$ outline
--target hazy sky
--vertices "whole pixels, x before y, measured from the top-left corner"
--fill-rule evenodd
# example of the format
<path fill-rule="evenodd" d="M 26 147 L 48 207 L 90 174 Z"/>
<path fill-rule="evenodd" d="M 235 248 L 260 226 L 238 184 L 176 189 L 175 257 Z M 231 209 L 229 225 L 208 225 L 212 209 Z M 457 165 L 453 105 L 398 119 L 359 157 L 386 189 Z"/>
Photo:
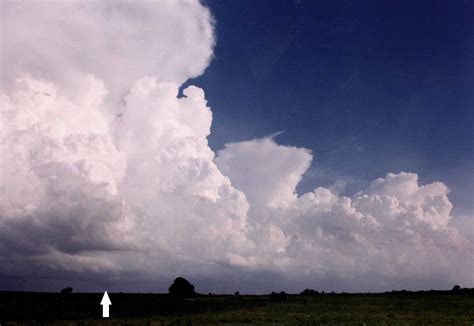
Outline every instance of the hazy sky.
<path fill-rule="evenodd" d="M 450 288 L 454 284 L 474 286 L 472 97 L 473 71 L 472 5 L 468 2 L 385 3 L 365 1 L 363 5 L 350 2 L 288 1 L 242 1 L 72 2 L 40 2 L 6 1 L 1 3 L 0 184 L 0 290 L 54 290 L 71 285 L 78 291 L 165 291 L 175 276 L 184 276 L 195 284 L 197 291 L 262 293 L 277 290 L 298 292 L 307 287 L 328 291 L 378 291 L 396 289 Z"/>

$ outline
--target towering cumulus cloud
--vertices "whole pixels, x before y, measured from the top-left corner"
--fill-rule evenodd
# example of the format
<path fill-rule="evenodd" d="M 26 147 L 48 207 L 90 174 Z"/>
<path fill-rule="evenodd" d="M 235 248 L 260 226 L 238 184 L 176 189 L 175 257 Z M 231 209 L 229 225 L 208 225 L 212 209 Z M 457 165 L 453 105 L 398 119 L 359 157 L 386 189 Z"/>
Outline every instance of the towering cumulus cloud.
<path fill-rule="evenodd" d="M 206 280 L 219 280 L 219 289 L 230 291 L 238 284 L 241 289 L 257 292 L 273 289 L 272 280 L 278 280 L 280 286 L 293 290 L 308 286 L 355 290 L 378 290 L 401 286 L 409 287 L 446 286 L 454 282 L 473 283 L 472 244 L 450 225 L 452 205 L 448 198 L 448 188 L 440 182 L 420 186 L 416 173 L 389 174 L 372 182 L 368 188 L 349 197 L 341 196 L 321 187 L 299 196 L 295 190 L 314 157 L 309 149 L 278 145 L 272 137 L 229 144 L 215 156 L 207 142 L 213 119 L 202 89 L 192 86 L 178 92 L 184 82 L 203 73 L 212 58 L 214 42 L 213 21 L 209 11 L 197 1 L 121 2 L 36 2 L 10 1 L 2 3 L 2 73 L 0 101 L 0 289 L 52 289 L 65 283 L 77 283 L 85 289 L 97 289 L 97 285 L 107 283 L 110 289 L 162 290 L 171 277 L 182 274 L 203 280 L 198 290 L 216 290 L 216 286 Z"/>

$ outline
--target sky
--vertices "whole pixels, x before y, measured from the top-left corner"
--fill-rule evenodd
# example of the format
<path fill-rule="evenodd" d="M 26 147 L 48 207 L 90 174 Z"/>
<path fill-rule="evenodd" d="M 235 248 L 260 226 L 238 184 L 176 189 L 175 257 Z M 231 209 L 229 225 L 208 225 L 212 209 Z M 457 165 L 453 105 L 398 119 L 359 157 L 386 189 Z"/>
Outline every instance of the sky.
<path fill-rule="evenodd" d="M 473 152 L 472 143 L 473 108 L 474 104 L 472 93 L 473 69 L 472 5 L 465 1 L 451 3 L 436 1 L 429 3 L 364 1 L 262 1 L 252 2 L 240 1 L 231 5 L 223 1 L 207 1 L 217 21 L 216 28 L 217 42 L 213 61 L 204 74 L 189 82 L 203 87 L 214 113 L 213 131 L 209 139 L 212 148 L 221 149 L 226 142 L 266 136 L 279 131 L 285 132 L 277 138 L 280 143 L 311 148 L 315 153 L 314 169 L 307 174 L 301 185 L 301 191 L 312 190 L 315 184 L 329 185 L 342 179 L 356 187 L 388 172 L 399 171 L 416 171 L 422 180 L 428 182 L 442 178 L 452 189 L 450 196 L 460 213 L 471 211 L 473 182 L 472 173 Z"/>
<path fill-rule="evenodd" d="M 234 293 L 299 292 L 305 288 L 329 291 L 385 291 L 395 289 L 449 289 L 455 284 L 474 287 L 473 166 L 473 97 L 469 86 L 473 84 L 471 2 L 424 2 L 278 1 L 189 1 L 108 2 L 40 2 L 6 1 L 1 3 L 0 158 L 0 290 L 28 290 L 55 291 L 70 285 L 77 291 L 102 291 L 165 292 L 175 277 L 186 276 L 200 292 Z"/>

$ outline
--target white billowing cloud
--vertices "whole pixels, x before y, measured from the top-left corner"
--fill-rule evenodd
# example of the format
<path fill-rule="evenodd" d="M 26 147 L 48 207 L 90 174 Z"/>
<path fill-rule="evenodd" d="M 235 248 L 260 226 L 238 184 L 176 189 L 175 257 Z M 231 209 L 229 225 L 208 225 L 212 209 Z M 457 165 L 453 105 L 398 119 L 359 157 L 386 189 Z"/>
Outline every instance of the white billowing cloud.
<path fill-rule="evenodd" d="M 231 178 L 234 185 L 245 193 L 249 201 L 254 207 L 267 206 L 274 207 L 287 206 L 296 199 L 295 188 L 300 181 L 304 172 L 309 168 L 312 158 L 311 151 L 303 148 L 277 145 L 272 138 L 265 138 L 235 143 L 227 144 L 225 149 L 219 152 L 216 162 L 223 173 Z"/>
<path fill-rule="evenodd" d="M 180 0 L 176 1 L 143 1 L 139 2 L 121 1 L 61 1 L 51 2 L 33 1 L 27 2 L 14 0 L 1 2 L 1 59 L 2 74 L 1 85 L 4 89 L 13 86 L 16 78 L 26 73 L 61 84 L 65 92 L 72 94 L 80 86 L 84 73 L 92 74 L 105 81 L 106 86 L 115 100 L 125 95 L 129 87 L 136 79 L 152 74 L 161 81 L 171 81 L 180 84 L 190 78 L 200 75 L 207 66 L 211 58 L 214 44 L 213 25 L 209 11 L 197 1 Z"/>
<path fill-rule="evenodd" d="M 127 158 L 128 164 L 125 178 L 121 186 L 122 195 L 133 202 L 135 207 L 147 215 L 147 226 L 157 231 L 149 236 L 155 238 L 162 248 L 169 248 L 178 254 L 183 250 L 183 255 L 196 255 L 206 259 L 208 253 L 215 259 L 219 259 L 248 242 L 244 234 L 248 205 L 243 194 L 232 186 L 229 179 L 220 172 L 213 161 L 215 155 L 208 146 L 206 137 L 210 134 L 212 115 L 204 97 L 202 89 L 192 86 L 183 91 L 184 97 L 177 98 L 179 85 L 174 83 L 159 83 L 154 79 L 149 77 L 138 80 L 127 97 L 122 121 L 118 122 L 117 131 L 118 145 Z"/>
<path fill-rule="evenodd" d="M 314 157 L 309 149 L 278 145 L 272 137 L 228 144 L 216 156 L 206 143 L 211 130 L 212 114 L 202 89 L 191 85 L 178 94 L 183 81 L 203 72 L 212 56 L 213 26 L 209 11 L 196 1 L 136 3 L 116 2 L 70 2 L 49 4 L 16 2 L 2 3 L 2 55 L 2 67 L 6 67 L 0 97 L 0 287 L 22 286 L 10 280 L 18 275 L 38 275 L 42 284 L 53 277 L 70 281 L 80 279 L 86 282 L 113 282 L 117 290 L 129 279 L 137 287 L 144 288 L 157 278 L 169 279 L 180 274 L 248 285 L 254 292 L 274 290 L 267 282 L 270 274 L 289 279 L 293 287 L 324 286 L 336 280 L 340 289 L 351 288 L 357 290 L 378 290 L 402 286 L 412 286 L 415 281 L 430 280 L 435 284 L 473 284 L 473 245 L 451 226 L 452 213 L 447 188 L 441 181 L 421 186 L 415 173 L 389 174 L 372 182 L 367 188 L 349 197 L 339 195 L 320 187 L 299 196 L 295 190 Z"/>
<path fill-rule="evenodd" d="M 429 225 L 434 229 L 439 228 L 446 227 L 451 219 L 450 213 L 452 206 L 447 196 L 449 191 L 445 184 L 440 182 L 436 182 L 419 187 L 418 182 L 418 176 L 413 173 L 403 173 L 397 174 L 390 173 L 384 178 L 380 178 L 372 182 L 367 190 L 365 196 L 361 197 L 361 202 L 371 201 L 371 206 L 376 205 L 382 205 L 381 210 L 392 212 L 395 208 L 400 213 L 407 213 L 413 210 L 413 223 L 425 223 Z M 382 194 L 385 196 L 380 196 L 376 194 Z"/>
<path fill-rule="evenodd" d="M 191 230 L 197 239 L 209 242 L 219 237 L 230 243 L 237 240 L 248 207 L 242 193 L 232 188 L 228 179 L 221 175 L 212 162 L 213 154 L 205 143 L 211 121 L 211 114 L 199 89 L 191 88 L 185 91 L 189 98 L 177 99 L 178 87 L 186 80 L 202 73 L 210 61 L 214 44 L 213 23 L 209 11 L 197 1 L 99 2 L 68 1 L 52 3 L 11 1 L 2 3 L 1 56 L 2 75 L 1 132 L 0 229 L 2 234 L 0 248 L 5 265 L 14 265 L 10 259 L 22 252 L 26 261 L 31 253 L 42 254 L 40 261 L 54 269 L 64 265 L 63 259 L 72 260 L 72 253 L 79 259 L 93 255 L 99 250 L 143 250 L 161 244 L 172 245 L 162 237 L 174 234 L 175 241 L 191 239 L 185 232 Z M 147 89 L 147 79 L 136 80 L 151 74 L 157 89 L 165 90 L 159 97 L 158 90 Z M 207 223 L 215 237 L 206 236 L 205 230 L 191 224 Z M 143 146 L 144 142 L 151 143 L 161 137 L 164 148 L 155 145 Z M 174 110 L 160 126 L 160 120 L 168 109 Z M 177 216 L 190 221 L 189 225 L 175 220 Z M 206 221 L 209 206 L 214 214 Z M 128 92 L 127 104 L 119 102 Z M 166 166 L 168 171 L 155 173 Z M 181 234 L 175 233 L 174 226 L 181 230 Z M 164 108 L 153 113 L 157 105 Z M 173 172 L 174 163 L 180 169 Z M 97 259 L 82 259 L 92 263 Z M 117 263 L 108 265 L 120 269 Z"/>
<path fill-rule="evenodd" d="M 122 214 L 121 201 L 117 187 L 123 177 L 126 161 L 122 153 L 118 151 L 113 143 L 108 126 L 107 116 L 99 111 L 105 91 L 101 82 L 91 77 L 90 86 L 83 100 L 90 106 L 78 106 L 62 96 L 59 90 L 53 84 L 31 79 L 19 79 L 15 92 L 9 97 L 2 94 L 1 103 L 1 123 L 0 137 L 1 141 L 0 172 L 0 210 L 2 218 L 2 238 L 8 241 L 17 241 L 18 247 L 7 247 L 8 251 L 48 251 L 55 247 L 66 252 L 75 252 L 86 249 L 105 249 L 124 247 L 115 241 L 111 231 L 122 228 L 121 224 L 127 222 Z M 49 241 L 36 243 L 35 233 Z M 90 92 L 90 87 L 96 91 Z"/>
<path fill-rule="evenodd" d="M 45 262 L 56 268 L 64 265 L 62 259 L 71 258 L 62 254 L 77 253 L 82 260 L 93 262 L 84 252 L 101 250 L 152 251 L 173 252 L 176 260 L 231 261 L 242 250 L 254 246 L 245 234 L 248 204 L 243 193 L 234 188 L 213 162 L 214 155 L 208 146 L 206 138 L 210 131 L 212 116 L 201 89 L 192 86 L 183 91 L 184 97 L 178 98 L 178 83 L 158 83 L 155 79 L 148 77 L 137 81 L 126 98 L 120 119 L 111 119 L 101 108 L 102 100 L 86 97 L 105 96 L 102 83 L 92 78 L 82 99 L 88 106 L 80 107 L 69 100 L 52 84 L 32 79 L 19 80 L 16 91 L 10 96 L 2 96 L 2 150 L 6 155 L 1 158 L 2 182 L 1 186 L 2 238 L 9 253 L 41 254 Z M 118 269 L 131 267 L 117 265 Z"/>
<path fill-rule="evenodd" d="M 249 236 L 256 244 L 255 255 L 247 260 L 259 263 L 252 267 L 282 269 L 295 277 L 306 278 L 311 275 L 310 280 L 337 278 L 341 280 L 367 281 L 367 275 L 375 275 L 372 286 L 378 283 L 397 287 L 397 281 L 404 280 L 442 277 L 453 282 L 458 279 L 472 285 L 473 262 L 469 258 L 474 250 L 473 245 L 454 228 L 449 225 L 452 205 L 447 197 L 449 190 L 443 183 L 437 182 L 420 186 L 417 175 L 412 173 L 389 174 L 372 182 L 367 189 L 350 197 L 340 196 L 327 189 L 319 187 L 298 197 L 294 195 L 296 184 L 284 180 L 300 180 L 306 168 L 299 168 L 311 162 L 311 155 L 304 149 L 277 145 L 271 137 L 229 145 L 218 153 L 217 164 L 229 176 L 233 184 L 241 186 L 245 194 L 248 188 L 252 197 L 252 191 L 260 185 L 274 201 L 261 201 L 257 204 L 265 208 L 256 212 L 252 211 L 252 198 L 249 221 L 256 221 L 249 230 Z M 272 196 L 280 183 L 289 186 L 284 197 Z M 284 161 L 290 169 L 272 167 Z M 271 177 L 258 173 L 266 169 L 270 171 Z M 453 266 L 464 266 L 463 270 Z M 293 156 L 286 155 L 291 151 Z M 265 156 L 260 153 L 271 153 Z"/>

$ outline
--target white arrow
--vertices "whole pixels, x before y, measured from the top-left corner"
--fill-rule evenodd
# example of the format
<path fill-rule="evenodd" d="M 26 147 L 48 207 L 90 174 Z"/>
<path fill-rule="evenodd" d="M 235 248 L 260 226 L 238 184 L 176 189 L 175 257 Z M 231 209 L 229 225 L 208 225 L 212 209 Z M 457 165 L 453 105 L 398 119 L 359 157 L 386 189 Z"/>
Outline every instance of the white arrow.
<path fill-rule="evenodd" d="M 103 311 L 103 318 L 108 318 L 109 316 L 109 305 L 113 305 L 112 304 L 107 293 L 107 291 L 105 291 L 105 292 L 102 299 L 100 304 L 102 305 Z"/>

